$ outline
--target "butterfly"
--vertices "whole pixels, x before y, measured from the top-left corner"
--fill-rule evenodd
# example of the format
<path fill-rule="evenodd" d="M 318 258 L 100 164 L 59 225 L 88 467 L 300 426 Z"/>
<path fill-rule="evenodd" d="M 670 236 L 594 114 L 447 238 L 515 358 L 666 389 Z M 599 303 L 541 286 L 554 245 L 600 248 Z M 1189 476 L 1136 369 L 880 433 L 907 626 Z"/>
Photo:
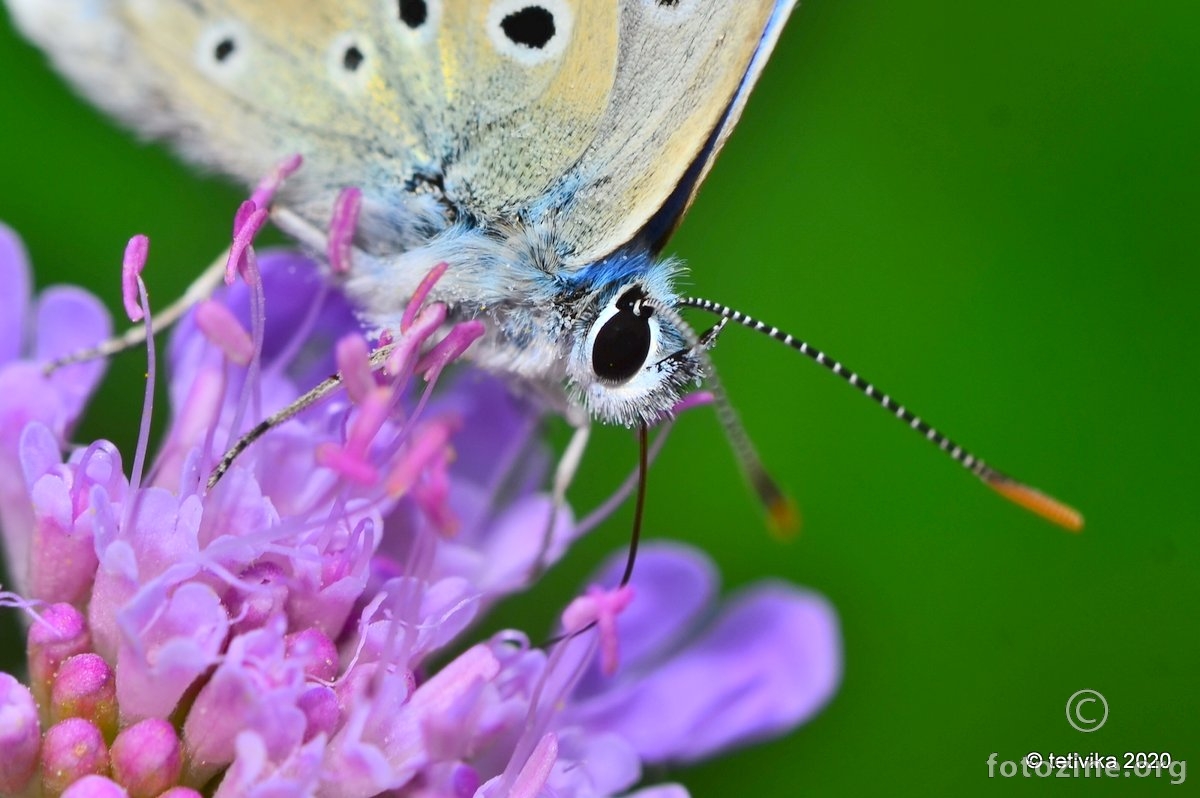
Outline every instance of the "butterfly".
<path fill-rule="evenodd" d="M 434 266 L 448 266 L 429 298 L 445 303 L 454 317 L 485 319 L 488 332 L 470 354 L 477 363 L 531 387 L 565 414 L 643 428 L 669 415 L 689 388 L 713 376 L 706 349 L 712 338 L 694 333 L 678 311 L 695 306 L 765 332 L 827 366 L 940 447 L 999 492 L 1045 515 L 1060 511 L 1054 501 L 984 465 L 854 373 L 806 344 L 716 303 L 681 297 L 675 286 L 682 265 L 661 254 L 737 122 L 795 4 L 795 0 L 338 0 L 6 0 L 18 25 L 90 99 L 147 136 L 171 139 L 187 157 L 251 185 L 292 152 L 303 155 L 305 166 L 283 185 L 276 222 L 301 240 L 317 243 L 345 188 L 362 191 L 351 267 L 339 280 L 367 324 L 381 331 L 397 327 L 406 302 Z M 748 462 L 756 462 L 735 421 L 727 425 Z M 759 484 L 759 493 L 771 502 L 774 488 Z"/>
<path fill-rule="evenodd" d="M 308 0 L 68 0 L 7 0 L 17 22 L 90 99 L 146 135 L 169 138 L 188 157 L 251 184 L 292 152 L 303 156 L 305 166 L 284 185 L 278 200 L 314 229 L 327 227 L 338 192 L 350 186 L 363 191 L 355 254 L 344 288 L 372 328 L 395 328 L 407 298 L 434 264 L 449 265 L 430 299 L 445 302 L 456 317 L 483 317 L 490 331 L 472 353 L 481 366 L 536 384 L 540 392 L 586 408 L 596 419 L 628 425 L 652 423 L 667 413 L 703 371 L 686 331 L 659 309 L 675 307 L 677 262 L 658 257 L 734 126 L 793 6 L 793 1 L 631 0 L 610 3 L 563 0 L 363 0 L 331 2 Z"/>

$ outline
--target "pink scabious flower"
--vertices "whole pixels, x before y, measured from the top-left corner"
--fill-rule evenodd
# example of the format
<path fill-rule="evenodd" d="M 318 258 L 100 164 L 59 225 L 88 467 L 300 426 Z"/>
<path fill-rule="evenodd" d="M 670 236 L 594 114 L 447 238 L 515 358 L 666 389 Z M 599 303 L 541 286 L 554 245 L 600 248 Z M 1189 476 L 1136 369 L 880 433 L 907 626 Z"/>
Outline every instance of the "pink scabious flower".
<path fill-rule="evenodd" d="M 241 278 L 185 315 L 169 342 L 171 424 L 152 459 L 147 454 L 148 423 L 129 462 L 108 442 L 74 443 L 70 434 L 104 368 L 98 360 L 45 373 L 43 363 L 109 336 L 111 323 L 98 301 L 76 288 L 50 289 L 32 302 L 26 255 L 14 234 L 0 226 L 0 519 L 10 584 L 0 603 L 24 610 L 28 618 L 27 683 L 0 672 L 0 794 L 86 796 L 406 796 L 434 798 L 626 795 L 640 783 L 643 765 L 695 761 L 742 743 L 783 733 L 817 712 L 837 689 L 841 659 L 836 617 L 824 599 L 781 584 L 755 588 L 717 608 L 714 568 L 700 553 L 678 546 L 646 546 L 630 586 L 614 592 L 592 588 L 566 612 L 557 642 L 539 649 L 524 632 L 507 631 L 469 646 L 467 631 L 496 599 L 527 587 L 543 565 L 559 557 L 579 531 L 569 510 L 556 512 L 542 487 L 551 461 L 537 434 L 540 411 L 492 378 L 466 368 L 442 373 L 483 331 L 477 322 L 448 323 L 445 307 L 416 298 L 388 343 L 390 354 L 373 362 L 349 304 L 309 259 L 288 252 L 256 253 L 251 241 L 264 216 L 250 202 L 239 214 L 230 271 Z M 274 428 L 248 448 L 211 487 L 210 475 L 239 435 L 336 371 L 345 387 Z M 124 280 L 130 316 L 149 313 L 139 275 L 148 250 L 140 237 L 127 250 Z M 687 795 L 679 785 L 661 785 L 631 793 L 649 798 Z M 597 584 L 616 584 L 614 565 L 597 576 Z"/>

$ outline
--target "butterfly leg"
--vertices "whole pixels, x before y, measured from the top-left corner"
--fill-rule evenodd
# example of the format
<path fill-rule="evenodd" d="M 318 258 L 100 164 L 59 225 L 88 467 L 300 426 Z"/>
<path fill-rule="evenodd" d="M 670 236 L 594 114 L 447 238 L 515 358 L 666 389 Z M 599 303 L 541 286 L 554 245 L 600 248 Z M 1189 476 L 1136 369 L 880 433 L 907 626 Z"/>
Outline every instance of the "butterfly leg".
<path fill-rule="evenodd" d="M 164 309 L 153 314 L 149 331 L 155 335 L 172 325 L 191 308 L 210 296 L 223 280 L 229 253 L 227 248 L 188 287 L 181 296 Z M 135 324 L 119 335 L 102 342 L 95 346 L 75 351 L 59 357 L 45 364 L 44 371 L 47 375 L 68 365 L 110 357 L 143 344 L 147 337 L 147 327 L 143 324 Z"/>
<path fill-rule="evenodd" d="M 590 439 L 591 425 L 591 418 L 581 407 L 573 406 L 567 410 L 567 419 L 574 429 L 573 434 L 555 469 L 551 495 L 552 501 L 551 511 L 542 534 L 542 541 L 537 553 L 532 562 L 529 576 L 532 581 L 550 565 L 546 560 L 553 546 L 555 532 L 559 519 L 567 510 L 566 494 L 577 473 Z"/>

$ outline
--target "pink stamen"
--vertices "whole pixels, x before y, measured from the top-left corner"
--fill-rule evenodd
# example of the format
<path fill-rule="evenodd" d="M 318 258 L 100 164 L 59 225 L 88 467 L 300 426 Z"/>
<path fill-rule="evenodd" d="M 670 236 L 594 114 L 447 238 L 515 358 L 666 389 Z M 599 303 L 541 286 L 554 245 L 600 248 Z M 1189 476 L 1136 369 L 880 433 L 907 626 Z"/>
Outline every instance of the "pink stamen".
<path fill-rule="evenodd" d="M 364 397 L 351 424 L 346 443 L 342 446 L 330 443 L 323 444 L 317 448 L 316 459 L 318 464 L 330 468 L 349 480 L 359 484 L 369 485 L 377 483 L 379 479 L 378 471 L 368 458 L 370 446 L 390 414 L 393 393 L 389 388 L 374 387 Z"/>
<path fill-rule="evenodd" d="M 602 673 L 610 677 L 615 674 L 619 664 L 619 648 L 616 622 L 617 616 L 633 601 L 634 593 L 632 585 L 625 585 L 610 591 L 599 587 L 590 587 L 586 594 L 575 599 L 562 613 L 562 623 L 567 633 L 576 633 L 595 623 L 600 635 Z"/>
<path fill-rule="evenodd" d="M 235 231 L 227 262 L 225 280 L 226 284 L 232 285 L 238 274 L 245 274 L 247 267 L 247 254 L 257 236 L 269 217 L 269 211 L 264 207 L 255 205 L 252 211 L 247 209 L 252 199 L 241 206 L 235 219 Z"/>
<path fill-rule="evenodd" d="M 386 387 L 373 387 L 359 405 L 359 411 L 352 422 L 346 445 L 349 450 L 365 453 L 389 416 L 393 398 L 393 391 Z"/>
<path fill-rule="evenodd" d="M 327 253 L 332 271 L 336 274 L 344 274 L 350 271 L 353 239 L 357 226 L 361 207 L 362 191 L 354 186 L 342 190 L 335 201 L 329 233 Z"/>
<path fill-rule="evenodd" d="M 695 408 L 712 404 L 715 400 L 714 395 L 708 391 L 701 390 L 695 391 L 679 400 L 672 409 L 672 414 L 678 415 Z"/>
<path fill-rule="evenodd" d="M 372 485 L 378 482 L 379 476 L 378 470 L 358 454 L 332 443 L 323 443 L 318 446 L 315 455 L 317 464 L 334 471 L 350 482 L 363 485 Z"/>
<path fill-rule="evenodd" d="M 385 481 L 385 488 L 390 496 L 398 497 L 407 493 L 423 470 L 447 447 L 450 436 L 458 425 L 456 419 L 437 419 L 414 433 L 407 451 L 402 454 Z"/>
<path fill-rule="evenodd" d="M 263 343 L 265 339 L 265 295 L 261 274 L 258 268 L 256 255 L 251 247 L 247 247 L 244 252 L 242 272 L 245 281 L 250 290 L 250 307 L 251 337 L 253 345 L 253 354 L 247 370 L 226 443 L 226 450 L 232 446 L 242 427 L 243 421 L 252 408 L 256 417 L 261 415 L 261 367 Z"/>
<path fill-rule="evenodd" d="M 205 300 L 198 305 L 195 316 L 197 326 L 207 339 L 221 350 L 232 363 L 241 366 L 247 366 L 254 354 L 254 345 L 249 333 L 226 306 L 212 300 Z"/>
<path fill-rule="evenodd" d="M 240 230 L 244 227 L 250 216 L 259 209 L 253 200 L 247 199 L 242 202 L 235 213 L 233 224 L 232 235 L 236 236 Z"/>
<path fill-rule="evenodd" d="M 412 324 L 415 317 L 423 308 L 424 304 L 432 289 L 448 269 L 448 263 L 440 262 L 429 271 L 415 290 L 406 308 L 401 321 L 401 332 L 406 332 Z"/>
<path fill-rule="evenodd" d="M 268 207 L 284 181 L 301 168 L 303 164 L 303 157 L 297 153 L 286 158 L 276 165 L 275 169 L 260 182 L 252 195 L 251 200 L 257 208 L 264 209 Z"/>
<path fill-rule="evenodd" d="M 155 340 L 152 319 L 150 315 L 147 291 L 144 283 L 139 276 L 136 280 L 141 307 L 146 310 L 144 319 L 146 351 L 147 355 L 146 384 L 138 437 L 130 472 L 128 487 L 129 498 L 122 506 L 122 527 L 126 527 L 133 514 L 138 501 L 138 491 L 140 487 L 147 457 L 153 412 L 157 365 Z"/>
<path fill-rule="evenodd" d="M 145 315 L 144 310 L 139 301 L 138 280 L 145 266 L 148 257 L 149 239 L 144 235 L 134 235 L 128 242 L 124 254 L 122 269 L 122 293 L 124 308 L 129 319 L 135 323 L 141 321 Z"/>
<path fill-rule="evenodd" d="M 370 367 L 368 344 L 362 336 L 357 334 L 351 334 L 344 337 L 337 343 L 336 350 L 337 367 L 349 398 L 355 404 L 361 403 L 376 386 L 376 382 Z"/>
<path fill-rule="evenodd" d="M 427 383 L 436 381 L 445 367 L 463 354 L 470 345 L 483 336 L 486 330 L 484 324 L 478 320 L 470 320 L 457 325 L 427 353 L 420 360 L 416 368 L 417 373 L 422 373 Z"/>
<path fill-rule="evenodd" d="M 440 302 L 422 308 L 409 328 L 397 343 L 392 353 L 387 359 L 386 368 L 387 373 L 395 377 L 406 373 L 406 367 L 410 367 L 420 349 L 428 338 L 444 323 L 447 313 L 446 306 Z"/>
<path fill-rule="evenodd" d="M 453 450 L 448 447 L 439 452 L 426 471 L 424 480 L 412 488 L 413 496 L 418 506 L 444 537 L 453 536 L 458 530 L 459 522 L 449 505 L 450 482 L 448 466 L 453 459 Z"/>

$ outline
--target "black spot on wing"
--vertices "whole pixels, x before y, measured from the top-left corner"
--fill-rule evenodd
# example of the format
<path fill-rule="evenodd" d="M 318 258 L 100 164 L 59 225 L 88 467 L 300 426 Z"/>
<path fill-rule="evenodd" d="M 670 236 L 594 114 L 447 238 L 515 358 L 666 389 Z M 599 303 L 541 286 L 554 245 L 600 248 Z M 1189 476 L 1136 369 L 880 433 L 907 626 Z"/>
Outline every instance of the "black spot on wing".
<path fill-rule="evenodd" d="M 361 50 L 356 46 L 352 45 L 345 50 L 342 61 L 344 67 L 347 71 L 352 72 L 356 71 L 362 64 L 365 58 Z"/>
<path fill-rule="evenodd" d="M 398 0 L 398 7 L 399 19 L 410 28 L 415 30 L 424 25 L 428 17 L 428 8 L 425 0 Z"/>
<path fill-rule="evenodd" d="M 214 48 L 213 55 L 217 62 L 222 63 L 226 61 L 236 52 L 237 46 L 235 40 L 231 37 L 225 37 L 218 42 Z"/>
<path fill-rule="evenodd" d="M 550 11 L 540 6 L 531 5 L 505 16 L 501 22 L 501 28 L 505 36 L 515 44 L 533 49 L 543 49 L 553 38 L 556 31 L 554 16 Z"/>

